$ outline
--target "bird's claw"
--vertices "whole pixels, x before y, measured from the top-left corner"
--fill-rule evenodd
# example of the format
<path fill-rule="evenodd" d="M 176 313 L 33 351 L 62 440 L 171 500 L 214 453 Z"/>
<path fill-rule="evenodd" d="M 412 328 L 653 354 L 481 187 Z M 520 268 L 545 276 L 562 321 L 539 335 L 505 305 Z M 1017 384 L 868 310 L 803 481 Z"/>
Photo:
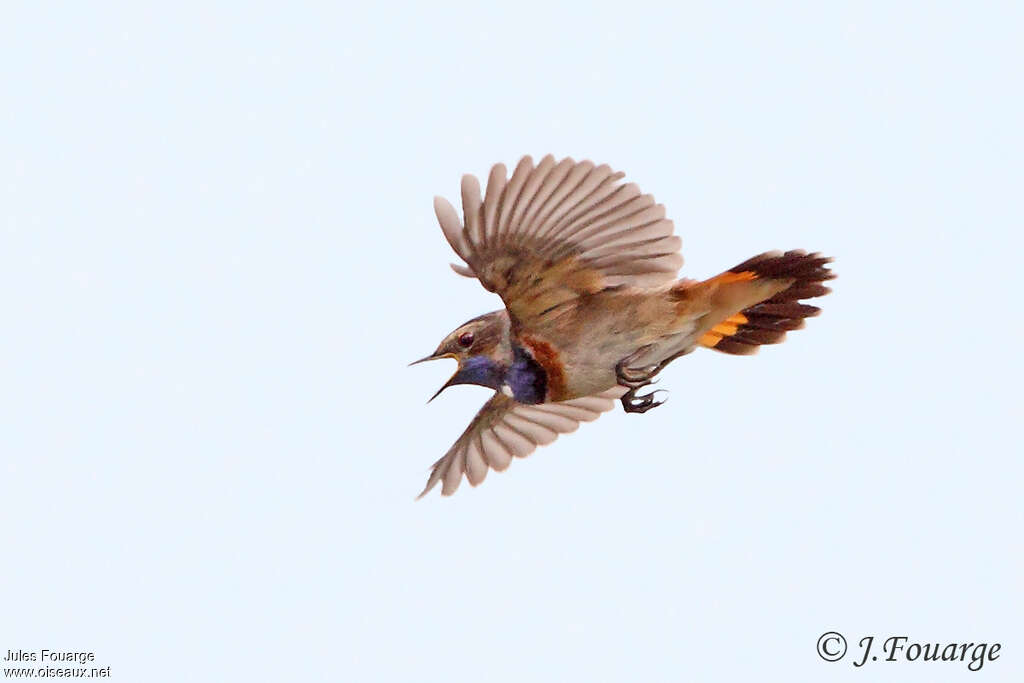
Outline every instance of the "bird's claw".
<path fill-rule="evenodd" d="M 621 401 L 625 412 L 630 413 L 643 413 L 664 403 L 668 399 L 655 400 L 655 396 L 659 393 L 668 393 L 664 390 L 658 390 L 639 396 L 636 394 L 637 388 L 632 388 L 621 397 Z"/>
<path fill-rule="evenodd" d="M 639 349 L 617 363 L 615 369 L 617 381 L 621 385 L 629 389 L 620 399 L 626 413 L 643 413 L 664 403 L 665 399 L 655 401 L 655 397 L 659 392 L 668 393 L 663 390 L 658 390 L 642 395 L 637 395 L 637 390 L 645 386 L 655 383 L 654 377 L 660 372 L 667 363 L 663 362 L 658 364 L 639 367 L 631 367 L 631 363 L 639 359 L 650 349 L 650 344 Z"/>
<path fill-rule="evenodd" d="M 650 384 L 655 375 L 660 371 L 661 367 L 657 365 L 651 365 L 639 367 L 631 367 L 631 363 L 639 358 L 650 349 L 650 345 L 641 348 L 618 362 L 615 367 L 616 376 L 619 384 L 634 389 Z"/>
<path fill-rule="evenodd" d="M 648 366 L 641 368 L 617 368 L 617 377 L 619 384 L 635 389 L 653 383 L 653 378 L 655 374 L 655 366 Z"/>

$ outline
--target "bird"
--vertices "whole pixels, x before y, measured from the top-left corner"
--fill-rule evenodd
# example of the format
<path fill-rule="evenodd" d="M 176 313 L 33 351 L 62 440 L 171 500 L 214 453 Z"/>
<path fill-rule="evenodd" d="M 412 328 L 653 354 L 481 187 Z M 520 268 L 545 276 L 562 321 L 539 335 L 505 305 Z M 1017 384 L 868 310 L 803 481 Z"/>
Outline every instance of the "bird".
<path fill-rule="evenodd" d="M 835 277 L 828 257 L 800 250 L 764 252 L 704 281 L 677 277 L 682 264 L 681 243 L 662 205 L 607 165 L 546 155 L 536 165 L 530 155 L 521 158 L 510 177 L 503 163 L 492 166 L 483 196 L 478 178 L 468 173 L 461 181 L 462 218 L 444 197 L 434 197 L 434 211 L 445 238 L 462 262 L 450 264 L 453 270 L 499 295 L 505 307 L 466 321 L 445 337 L 433 353 L 411 364 L 451 357 L 457 361 L 457 371 L 429 400 L 454 385 L 474 384 L 495 390 L 447 453 L 434 463 L 419 500 L 440 482 L 443 497 L 455 493 L 464 476 L 473 487 L 483 482 L 489 470 L 504 471 L 513 461 L 613 409 L 618 400 L 626 413 L 642 414 L 664 403 L 658 391 L 640 394 L 670 362 L 701 347 L 733 355 L 753 355 L 761 345 L 778 343 L 821 309 L 802 302 L 831 292 L 823 283 Z"/>

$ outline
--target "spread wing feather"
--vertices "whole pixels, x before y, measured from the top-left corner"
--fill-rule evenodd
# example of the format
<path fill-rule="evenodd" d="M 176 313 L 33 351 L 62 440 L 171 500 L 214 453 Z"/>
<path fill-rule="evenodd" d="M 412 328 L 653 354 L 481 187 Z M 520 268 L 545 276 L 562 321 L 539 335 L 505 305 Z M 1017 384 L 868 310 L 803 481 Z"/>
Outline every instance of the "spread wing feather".
<path fill-rule="evenodd" d="M 476 486 L 484 480 L 489 469 L 500 471 L 507 469 L 514 457 L 526 457 L 539 446 L 551 443 L 561 434 L 575 431 L 581 422 L 591 422 L 614 407 L 616 401 L 627 389 L 617 386 L 599 394 L 563 402 L 533 405 L 521 404 L 497 391 L 484 405 L 464 432 L 446 454 L 433 465 L 427 484 L 419 497 L 423 497 L 438 483 L 442 483 L 442 495 L 448 496 L 456 491 L 464 474 L 472 486 Z"/>
<path fill-rule="evenodd" d="M 451 203 L 437 196 L 433 206 L 446 239 L 465 264 L 451 265 L 461 275 L 477 278 L 485 288 L 500 295 L 515 320 L 534 329 L 541 326 L 546 312 L 581 295 L 620 285 L 651 287 L 673 282 L 682 263 L 680 239 L 673 235 L 673 225 L 651 195 L 644 195 L 635 184 L 621 184 L 623 174 L 589 161 L 576 162 L 568 158 L 557 162 L 548 154 L 535 166 L 529 155 L 520 160 L 510 178 L 504 165 L 499 163 L 491 169 L 483 198 L 478 180 L 470 174 L 463 177 L 461 190 L 464 223 Z"/>

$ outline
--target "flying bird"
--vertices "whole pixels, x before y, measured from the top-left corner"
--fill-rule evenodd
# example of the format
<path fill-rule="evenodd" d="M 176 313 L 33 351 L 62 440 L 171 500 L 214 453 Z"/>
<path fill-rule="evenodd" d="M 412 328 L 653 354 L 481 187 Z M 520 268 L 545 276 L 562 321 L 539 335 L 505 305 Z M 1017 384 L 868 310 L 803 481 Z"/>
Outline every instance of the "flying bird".
<path fill-rule="evenodd" d="M 825 266 L 832 259 L 800 250 L 763 253 L 705 281 L 679 279 L 681 241 L 661 205 L 607 166 L 569 159 L 558 161 L 548 154 L 536 166 L 529 155 L 519 162 L 510 178 L 503 163 L 492 166 L 483 198 L 478 178 L 465 174 L 461 186 L 463 219 L 446 199 L 435 196 L 434 209 L 444 236 L 463 262 L 451 268 L 500 296 L 506 308 L 471 319 L 446 336 L 432 354 L 414 363 L 443 358 L 455 358 L 459 368 L 433 397 L 454 384 L 476 384 L 496 390 L 448 452 L 434 464 L 421 497 L 441 482 L 443 495 L 453 494 L 464 476 L 476 487 L 491 469 L 503 472 L 515 457 L 521 457 L 611 410 L 618 399 L 626 412 L 643 413 L 663 403 L 653 391 L 639 394 L 669 362 L 700 347 L 735 355 L 754 354 L 760 345 L 778 343 L 821 309 L 801 302 L 830 292 L 822 283 L 835 275 Z"/>

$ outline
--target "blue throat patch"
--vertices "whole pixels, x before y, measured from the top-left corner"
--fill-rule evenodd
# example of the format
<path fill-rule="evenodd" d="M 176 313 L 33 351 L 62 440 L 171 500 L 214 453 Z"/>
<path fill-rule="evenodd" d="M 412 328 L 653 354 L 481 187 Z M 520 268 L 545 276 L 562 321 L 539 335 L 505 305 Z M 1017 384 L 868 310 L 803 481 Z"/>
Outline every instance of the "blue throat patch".
<path fill-rule="evenodd" d="M 463 363 L 461 368 L 453 379 L 452 384 L 474 384 L 497 389 L 502 385 L 503 374 L 501 366 L 488 356 L 479 355 L 467 358 Z"/>
<path fill-rule="evenodd" d="M 545 370 L 521 347 L 513 344 L 514 360 L 506 375 L 505 380 L 512 390 L 515 400 L 525 404 L 537 404 L 545 402 L 547 387 L 547 376 Z"/>

